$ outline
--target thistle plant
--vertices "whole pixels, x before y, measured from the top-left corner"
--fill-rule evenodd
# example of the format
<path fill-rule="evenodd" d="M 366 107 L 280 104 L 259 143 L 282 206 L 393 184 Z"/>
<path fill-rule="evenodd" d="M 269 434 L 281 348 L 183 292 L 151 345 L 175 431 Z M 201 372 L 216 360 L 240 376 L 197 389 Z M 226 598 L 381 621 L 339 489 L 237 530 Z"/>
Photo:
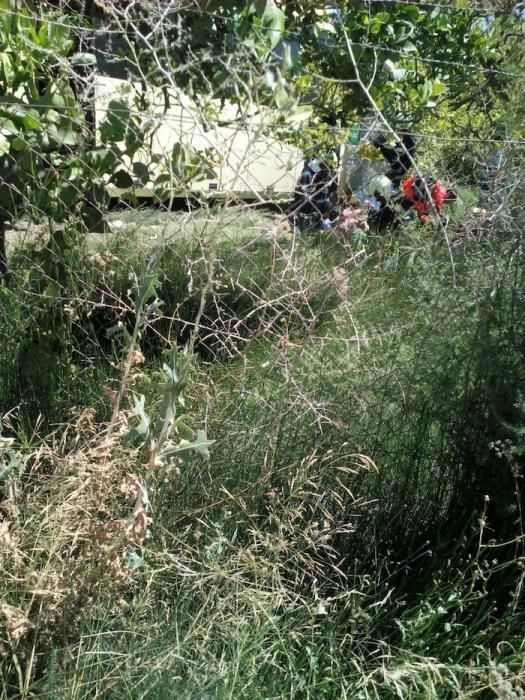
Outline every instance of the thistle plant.
<path fill-rule="evenodd" d="M 148 535 L 148 527 L 152 518 L 147 514 L 151 511 L 150 492 L 155 482 L 171 473 L 178 474 L 183 461 L 195 454 L 209 460 L 208 446 L 212 443 L 201 429 L 194 431 L 189 425 L 189 417 L 185 412 L 184 388 L 191 361 L 191 351 L 183 352 L 173 345 L 166 353 L 162 368 L 152 376 L 158 398 L 148 407 L 144 395 L 134 395 L 131 417 L 127 411 L 123 420 L 134 422 L 124 435 L 125 441 L 139 444 L 146 459 L 146 466 L 142 474 L 127 474 L 121 485 L 121 491 L 135 502 L 130 518 L 121 524 L 120 531 L 111 548 L 112 559 L 123 546 L 141 546 Z M 119 422 L 122 400 L 130 382 L 132 369 L 145 360 L 140 349 L 140 339 L 151 318 L 156 315 L 162 303 L 157 296 L 159 278 L 155 268 L 156 259 L 151 257 L 144 275 L 139 279 L 134 273 L 132 294 L 135 304 L 135 322 L 131 334 L 121 323 L 111 331 L 110 335 L 120 332 L 127 346 L 126 358 L 122 366 L 122 375 L 119 389 L 113 399 L 113 413 L 108 430 L 108 439 Z"/>

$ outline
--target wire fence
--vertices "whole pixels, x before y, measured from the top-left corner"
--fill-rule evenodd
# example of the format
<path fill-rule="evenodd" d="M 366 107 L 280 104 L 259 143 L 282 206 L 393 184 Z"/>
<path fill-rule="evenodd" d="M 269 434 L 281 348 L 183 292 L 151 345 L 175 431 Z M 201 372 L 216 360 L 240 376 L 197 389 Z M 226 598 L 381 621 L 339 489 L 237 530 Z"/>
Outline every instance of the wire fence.
<path fill-rule="evenodd" d="M 484 694 L 494 686 L 505 697 L 523 687 L 523 493 L 525 342 L 523 59 L 522 14 L 509 3 L 308 2 L 202 3 L 193 1 L 0 3 L 0 569 L 7 584 L 0 597 L 0 696 L 101 697 L 123 688 L 141 696 L 219 697 L 378 697 L 383 691 L 406 698 Z M 466 30 L 454 47 L 445 27 L 456 19 Z M 451 682 L 439 680 L 441 665 L 451 669 Z M 310 670 L 294 671 L 295 654 Z"/>
<path fill-rule="evenodd" d="M 467 304 L 503 279 L 518 289 L 516 258 L 497 251 L 502 238 L 521 241 L 524 139 L 519 135 L 520 105 L 510 99 L 503 134 L 474 137 L 468 123 L 405 125 L 395 132 L 372 100 L 358 124 L 320 125 L 303 110 L 292 78 L 280 86 L 274 51 L 267 47 L 264 61 L 247 41 L 228 46 L 213 59 L 225 74 L 214 84 L 233 86 L 230 99 L 215 97 L 211 77 L 195 55 L 183 66 L 170 62 L 170 38 L 182 32 L 174 3 L 156 9 L 148 21 L 141 13 L 130 21 L 132 9 L 113 6 L 109 26 L 79 24 L 69 15 L 1 10 L 17 30 L 3 60 L 4 91 L 0 95 L 3 233 L 6 244 L 2 292 L 2 412 L 62 421 L 65 404 L 93 403 L 104 416 L 120 380 L 121 356 L 132 336 L 137 317 L 137 285 L 154 267 L 159 300 L 140 328 L 140 352 L 155 364 L 167 346 L 190 347 L 213 374 L 245 373 L 229 394 L 224 389 L 198 405 L 209 433 L 217 439 L 215 475 L 194 476 L 206 493 L 219 478 L 233 478 L 233 464 L 242 460 L 246 481 L 271 461 L 281 467 L 295 450 L 328 449 L 336 434 L 346 434 L 343 442 L 388 456 L 402 439 L 398 425 L 416 414 L 409 378 L 414 370 L 430 392 L 432 353 L 448 352 L 448 337 L 435 338 L 435 327 L 444 328 L 451 312 L 431 290 L 418 289 L 417 303 L 425 305 L 421 316 L 404 288 L 400 321 L 386 305 L 380 285 L 384 275 L 397 275 L 409 260 L 425 269 L 423 279 L 449 275 L 451 260 L 459 296 L 471 294 L 450 320 L 451 335 L 460 335 Z M 422 227 L 415 207 L 403 207 L 402 181 L 411 176 L 430 176 L 455 192 L 455 200 L 438 212 L 431 202 L 425 205 L 434 229 Z M 442 415 L 422 425 L 432 439 L 413 458 L 431 473 L 445 453 L 455 417 L 444 409 Z M 69 45 L 111 35 L 121 38 L 127 55 L 71 50 Z M 446 67 L 459 64 L 367 42 L 350 42 L 350 47 L 389 52 L 408 60 Z M 107 66 L 124 59 L 134 64 L 134 79 L 108 76 Z M 474 66 L 475 71 L 521 80 L 518 71 Z M 400 413 L 392 416 L 389 402 L 398 390 L 407 394 Z M 463 255 L 470 242 L 478 244 L 472 269 L 465 269 Z M 39 63 L 39 84 L 30 83 L 27 55 Z M 421 512 L 430 523 L 429 487 L 421 490 Z M 369 96 L 371 87 L 356 74 L 351 82 Z M 451 373 L 436 379 L 444 393 Z M 402 137 L 408 133 L 416 144 L 408 150 Z M 469 6 L 465 11 L 486 14 L 484 7 Z M 480 107 L 478 122 L 491 124 Z M 450 457 L 441 478 L 450 478 Z M 187 43 L 207 40 L 188 34 Z M 331 47 L 345 50 L 346 41 Z M 471 280 L 479 274 L 479 289 Z"/>

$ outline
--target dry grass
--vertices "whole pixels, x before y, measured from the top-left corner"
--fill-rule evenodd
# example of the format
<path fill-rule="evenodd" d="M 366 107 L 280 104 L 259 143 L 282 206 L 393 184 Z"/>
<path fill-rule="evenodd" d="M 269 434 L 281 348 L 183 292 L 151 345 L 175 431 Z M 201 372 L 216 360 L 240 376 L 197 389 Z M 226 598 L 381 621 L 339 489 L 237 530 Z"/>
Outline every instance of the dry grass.
<path fill-rule="evenodd" d="M 29 682 L 34 654 L 52 644 L 57 635 L 68 635 L 82 618 L 88 617 L 95 599 L 102 594 L 107 595 L 117 584 L 130 580 L 122 558 L 128 548 L 142 543 L 146 534 L 129 518 L 132 510 L 122 488 L 132 464 L 140 458 L 132 449 L 121 447 L 119 431 L 108 439 L 103 426 L 95 425 L 93 410 L 85 409 L 59 434 L 54 434 L 24 460 L 23 477 L 9 480 L 1 503 L 0 566 L 3 573 L 1 650 L 4 657 L 21 653 L 28 663 L 25 684 Z M 126 417 L 124 412 L 121 423 L 123 428 Z"/>
<path fill-rule="evenodd" d="M 1 506 L 0 563 L 5 583 L 0 602 L 0 650 L 7 673 L 17 673 L 19 693 L 26 696 L 46 657 L 56 645 L 71 642 L 95 611 L 122 611 L 122 597 L 134 582 L 134 557 L 147 551 L 148 565 L 153 572 L 149 584 L 158 591 L 167 576 L 184 587 L 184 596 L 202 604 L 193 624 L 193 642 L 205 643 L 214 630 L 233 635 L 248 613 L 263 620 L 277 612 L 307 607 L 313 615 L 326 613 L 326 607 L 349 594 L 336 593 L 333 601 L 323 600 L 317 592 L 331 586 L 336 591 L 344 578 L 333 540 L 351 534 L 350 514 L 363 506 L 342 483 L 348 475 L 375 467 L 366 457 L 353 454 L 346 465 L 328 455 L 303 459 L 269 480 L 264 513 L 251 512 L 250 493 L 224 494 L 222 513 L 224 533 L 206 513 L 182 516 L 181 535 L 154 529 L 155 543 L 147 546 L 150 520 L 143 509 L 134 509 L 143 458 L 138 450 L 121 442 L 130 414 L 121 410 L 117 427 L 109 433 L 106 426 L 95 424 L 92 409 L 80 412 L 60 433 L 55 433 L 24 459 L 22 473 L 8 480 Z M 326 488 L 326 473 L 333 472 L 333 488 Z M 165 494 L 172 491 L 168 482 L 161 484 Z M 303 598 L 304 589 L 315 593 Z M 155 605 L 155 594 L 147 605 Z"/>
<path fill-rule="evenodd" d="M 174 489 L 170 481 L 158 481 L 148 539 L 147 523 L 134 519 L 133 506 L 143 456 L 121 440 L 130 414 L 124 410 L 110 439 L 89 410 L 81 412 L 62 433 L 53 435 L 27 458 L 23 478 L 13 479 L 11 494 L 2 501 L 1 563 L 6 583 L 0 605 L 3 697 L 94 698 L 111 698 L 125 693 L 138 698 L 204 697 L 295 698 L 472 698 L 489 691 L 492 697 L 518 700 L 523 694 L 523 675 L 515 663 L 522 651 L 510 629 L 501 659 L 490 651 L 502 630 L 490 631 L 491 613 L 472 588 L 479 568 L 472 561 L 462 573 L 452 568 L 439 578 L 425 599 L 410 609 L 396 592 L 394 563 L 370 562 L 370 572 L 356 571 L 338 553 L 338 543 L 353 536 L 354 523 L 369 506 L 348 488 L 355 476 L 377 469 L 364 455 L 313 454 L 263 476 L 253 487 L 234 493 L 223 490 L 215 506 L 192 512 L 178 512 L 174 527 L 166 516 L 156 517 Z M 468 645 L 456 662 L 450 655 L 456 643 L 445 630 L 449 622 L 460 631 L 459 612 L 466 613 L 478 605 L 477 621 L 459 646 Z"/>

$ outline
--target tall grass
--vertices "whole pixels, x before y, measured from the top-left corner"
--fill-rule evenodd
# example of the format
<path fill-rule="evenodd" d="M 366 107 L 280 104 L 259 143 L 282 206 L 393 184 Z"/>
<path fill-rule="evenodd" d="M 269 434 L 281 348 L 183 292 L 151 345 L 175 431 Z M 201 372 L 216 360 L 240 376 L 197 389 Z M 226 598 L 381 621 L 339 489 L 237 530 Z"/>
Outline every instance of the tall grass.
<path fill-rule="evenodd" d="M 332 457 L 311 457 L 289 466 L 279 491 L 267 490 L 265 510 L 248 494 L 229 497 L 219 513 L 186 514 L 175 527 L 164 519 L 154 523 L 152 540 L 116 571 L 94 546 L 93 526 L 109 528 L 105 507 L 113 516 L 126 511 L 117 485 L 130 464 L 116 455 L 104 465 L 97 464 L 96 440 L 91 449 L 81 443 L 81 454 L 91 459 L 77 475 L 66 476 L 80 458 L 77 451 L 66 461 L 42 454 L 41 468 L 48 472 L 47 494 L 51 494 L 55 509 L 41 517 L 29 497 L 20 503 L 19 529 L 14 528 L 9 550 L 26 588 L 16 587 L 13 568 L 4 567 L 11 581 L 2 610 L 12 654 L 4 657 L 2 677 L 5 697 L 30 696 L 55 698 L 170 697 L 357 697 L 361 698 L 432 697 L 470 697 L 490 691 L 489 697 L 519 697 L 522 681 L 523 615 L 517 598 L 496 602 L 490 583 L 493 577 L 502 575 L 513 581 L 512 593 L 520 593 L 516 562 L 496 561 L 498 548 L 483 543 L 486 512 L 482 512 L 481 529 L 473 530 L 445 565 L 427 550 L 411 560 L 399 561 L 384 552 L 368 562 L 345 561 L 334 546 L 339 537 L 353 538 L 354 523 L 369 506 L 345 490 L 349 474 L 333 465 Z M 417 569 L 426 580 L 417 596 L 400 580 Z M 330 492 L 319 485 L 320 474 L 328 469 L 341 476 Z M 355 458 L 355 472 L 374 469 L 367 459 Z M 346 498 L 348 510 L 333 507 Z M 21 531 L 30 542 L 20 541 Z"/>
<path fill-rule="evenodd" d="M 119 346 L 103 339 L 96 329 L 133 318 L 126 299 L 129 268 L 140 269 L 141 255 L 118 256 L 116 248 L 92 266 L 92 285 L 82 298 L 102 309 L 99 318 L 77 306 L 78 323 L 93 340 L 93 355 L 84 352 L 85 365 L 100 369 L 75 415 L 48 436 L 25 435 L 19 422 L 11 421 L 12 442 L 1 443 L 4 464 L 19 458 L 3 485 L 0 552 L 6 585 L 0 612 L 1 691 L 5 697 L 81 698 L 471 698 L 520 698 L 524 691 L 522 590 L 525 577 L 521 502 L 523 413 L 518 394 L 523 385 L 524 285 L 520 244 L 493 236 L 455 249 L 458 287 L 451 284 L 446 251 L 433 238 L 404 238 L 372 242 L 366 254 L 353 258 L 339 240 L 283 242 L 276 258 L 274 240 L 265 240 L 247 255 L 238 241 L 217 246 L 216 270 L 225 286 L 200 305 L 206 282 L 206 249 L 197 256 L 191 240 L 157 250 L 161 294 L 168 308 L 143 337 L 149 361 L 133 377 L 133 390 L 156 404 L 157 353 L 163 338 L 180 339 L 200 307 L 214 334 L 192 366 L 186 408 L 215 441 L 209 465 L 198 458 L 178 465 L 154 486 L 149 539 L 122 537 L 131 512 L 127 474 L 145 474 L 145 456 L 122 437 L 133 418 L 126 403 L 110 441 L 105 440 L 109 405 L 100 389 L 119 376 Z M 12 326 L 29 311 L 28 297 L 3 289 L 13 307 Z M 241 346 L 231 344 L 231 319 L 246 320 Z M 73 328 L 63 356 L 79 345 Z M 187 262 L 193 259 L 193 290 L 189 293 Z M 292 245 L 299 245 L 298 263 L 286 255 Z M 23 341 L 25 331 L 10 338 L 12 349 Z M 100 294 L 113 294 L 113 302 L 103 306 Z M 68 408 L 66 390 L 56 408 Z"/>
<path fill-rule="evenodd" d="M 249 349 L 245 363 L 218 371 L 217 393 L 213 395 L 209 432 L 222 435 L 215 449 L 215 477 L 222 483 L 254 482 L 252 476 L 286 464 L 313 449 L 344 454 L 348 446 L 369 456 L 380 466 L 379 473 L 356 477 L 360 492 L 378 500 L 363 520 L 363 546 L 380 538 L 397 549 L 409 551 L 430 537 L 448 539 L 462 530 L 467 519 L 482 507 L 485 492 L 494 494 L 493 508 L 503 517 L 513 492 L 511 471 L 489 448 L 490 441 L 509 438 L 505 425 L 519 419 L 514 406 L 523 378 L 523 322 L 521 292 L 523 281 L 516 257 L 502 248 L 497 259 L 483 245 L 473 244 L 465 255 L 458 289 L 446 283 L 447 263 L 437 247 L 429 244 L 407 263 L 398 255 L 399 272 L 386 272 L 384 261 L 371 260 L 348 273 L 349 299 L 338 309 L 336 323 L 326 325 L 302 344 L 284 332 L 278 343 L 257 343 Z M 212 478 L 208 489 L 216 489 Z M 370 541 L 370 527 L 376 534 Z"/>

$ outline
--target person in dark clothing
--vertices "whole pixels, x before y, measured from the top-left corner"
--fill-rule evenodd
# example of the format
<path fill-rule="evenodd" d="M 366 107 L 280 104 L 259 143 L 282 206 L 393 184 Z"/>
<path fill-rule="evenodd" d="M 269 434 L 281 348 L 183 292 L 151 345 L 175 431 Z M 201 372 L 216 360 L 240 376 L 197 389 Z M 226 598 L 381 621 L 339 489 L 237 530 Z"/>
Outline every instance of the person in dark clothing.
<path fill-rule="evenodd" d="M 338 205 L 337 184 L 334 171 L 324 162 L 320 162 L 318 166 L 313 166 L 311 161 L 306 161 L 299 179 L 292 207 L 292 216 L 297 222 L 300 228 L 308 228 L 324 221 L 327 226 L 337 218 L 338 212 Z"/>
<path fill-rule="evenodd" d="M 390 169 L 386 172 L 386 176 L 390 179 L 396 188 L 399 188 L 401 182 L 408 172 L 411 169 L 416 147 L 415 141 L 410 134 L 403 134 L 400 140 L 393 146 L 387 145 L 387 139 L 384 133 L 380 132 L 373 137 L 372 143 L 381 153 L 390 165 Z"/>

